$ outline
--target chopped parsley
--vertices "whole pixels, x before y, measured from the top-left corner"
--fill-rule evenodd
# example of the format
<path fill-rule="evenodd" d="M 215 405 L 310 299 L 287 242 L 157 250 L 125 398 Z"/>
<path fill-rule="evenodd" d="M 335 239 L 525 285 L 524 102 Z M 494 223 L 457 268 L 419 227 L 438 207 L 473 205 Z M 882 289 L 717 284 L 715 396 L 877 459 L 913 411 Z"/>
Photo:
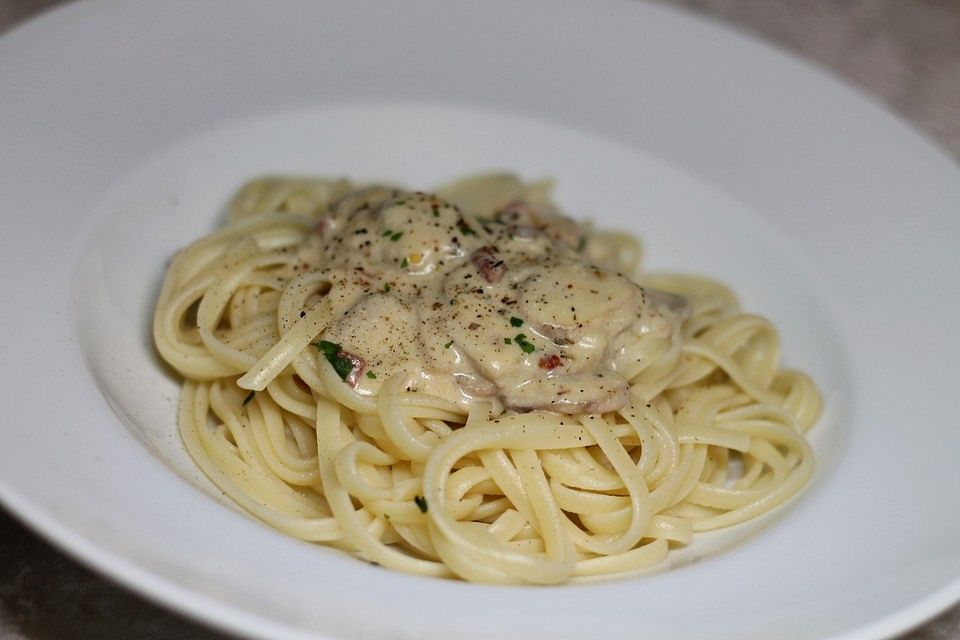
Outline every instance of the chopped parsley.
<path fill-rule="evenodd" d="M 393 233 L 390 237 L 390 241 L 395 242 L 399 240 L 404 234 L 403 232 L 395 232 L 397 233 Z"/>
<path fill-rule="evenodd" d="M 523 320 L 515 316 L 510 318 L 510 324 L 514 327 L 521 327 L 523 324 Z"/>
<path fill-rule="evenodd" d="M 367 377 L 371 379 L 375 379 L 377 378 L 376 374 L 372 371 L 368 371 L 366 374 Z"/>
<path fill-rule="evenodd" d="M 408 262 L 407 258 L 404 258 L 400 264 L 401 268 L 405 268 L 408 266 Z"/>
<path fill-rule="evenodd" d="M 526 340 L 526 334 L 521 333 L 514 336 L 514 342 L 520 347 L 523 352 L 528 354 L 533 352 L 535 350 L 535 346 L 531 343 Z"/>
<path fill-rule="evenodd" d="M 382 233 L 382 237 L 384 237 L 391 236 L 393 233 L 393 231 L 389 229 L 387 229 Z"/>
<path fill-rule="evenodd" d="M 242 403 L 242 406 L 246 406 L 250 402 L 252 401 L 254 397 L 256 392 L 254 391 L 250 391 L 250 392 L 244 399 Z"/>
<path fill-rule="evenodd" d="M 586 236 L 580 236 L 578 243 L 577 250 L 578 252 L 582 252 L 586 246 L 587 240 Z"/>
<path fill-rule="evenodd" d="M 318 343 L 313 343 L 316 348 L 323 354 L 333 367 L 335 371 L 342 380 L 346 380 L 347 376 L 351 373 L 354 367 L 353 362 L 348 358 L 341 355 L 342 351 L 340 345 L 328 341 L 322 340 Z"/>
<path fill-rule="evenodd" d="M 478 234 L 464 222 L 460 222 L 458 225 L 458 230 L 466 236 L 475 236 Z"/>
<path fill-rule="evenodd" d="M 418 495 L 414 497 L 414 501 L 421 512 L 422 513 L 427 513 L 428 509 L 428 504 L 426 498 Z"/>
<path fill-rule="evenodd" d="M 391 285 L 388 283 L 384 283 L 383 287 L 383 291 L 385 292 L 389 292 L 391 288 Z"/>
<path fill-rule="evenodd" d="M 512 342 L 511 338 L 504 338 L 504 343 L 507 344 L 512 344 Z"/>
<path fill-rule="evenodd" d="M 450 348 L 453 344 L 454 342 L 455 341 L 451 340 L 445 344 L 444 347 L 446 349 Z"/>

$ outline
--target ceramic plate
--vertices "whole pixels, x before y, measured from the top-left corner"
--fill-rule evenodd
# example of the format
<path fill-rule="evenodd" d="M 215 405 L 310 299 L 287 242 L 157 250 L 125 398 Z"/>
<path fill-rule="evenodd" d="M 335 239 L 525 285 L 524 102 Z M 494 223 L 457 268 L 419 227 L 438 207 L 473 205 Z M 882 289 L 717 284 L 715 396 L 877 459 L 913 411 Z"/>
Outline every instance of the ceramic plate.
<path fill-rule="evenodd" d="M 816 69 L 727 30 L 660 6 L 633 2 L 232 2 L 157 2 L 80 2 L 48 14 L 0 38 L 0 378 L 4 391 L 0 455 L 0 499 L 34 528 L 93 567 L 187 614 L 250 636 L 353 638 L 877 638 L 905 630 L 960 598 L 960 452 L 958 359 L 960 172 L 944 155 L 888 113 Z M 819 471 L 805 494 L 755 526 L 705 536 L 657 575 L 548 588 L 482 586 L 399 574 L 278 534 L 227 505 L 187 459 L 174 427 L 179 386 L 152 351 L 148 321 L 166 263 L 178 248 L 216 227 L 233 190 L 262 173 L 341 175 L 427 187 L 471 171 L 501 168 L 557 180 L 557 201 L 571 214 L 633 231 L 645 240 L 647 267 L 708 273 L 737 289 L 748 309 L 770 317 L 782 331 L 786 364 L 809 371 L 824 391 L 827 413 L 811 434 Z"/>

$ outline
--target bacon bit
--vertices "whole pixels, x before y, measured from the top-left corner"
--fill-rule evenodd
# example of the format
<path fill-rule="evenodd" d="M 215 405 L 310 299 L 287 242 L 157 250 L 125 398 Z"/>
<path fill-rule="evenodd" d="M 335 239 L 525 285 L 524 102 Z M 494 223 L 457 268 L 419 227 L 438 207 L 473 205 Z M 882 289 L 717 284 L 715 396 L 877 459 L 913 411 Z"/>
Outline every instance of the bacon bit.
<path fill-rule="evenodd" d="M 365 363 L 363 359 L 356 355 L 340 349 L 337 354 L 338 357 L 346 359 L 350 361 L 352 365 L 352 368 L 348 375 L 343 380 L 352 388 L 356 388 L 360 378 L 365 368 Z"/>
<path fill-rule="evenodd" d="M 539 363 L 539 367 L 544 369 L 551 370 L 563 365 L 561 359 L 558 355 L 554 354 L 553 355 L 545 356 L 540 359 Z"/>
<path fill-rule="evenodd" d="M 503 261 L 496 258 L 494 248 L 489 246 L 484 246 L 479 249 L 472 255 L 471 260 L 472 263 L 488 283 L 496 283 L 502 278 L 506 270 Z"/>

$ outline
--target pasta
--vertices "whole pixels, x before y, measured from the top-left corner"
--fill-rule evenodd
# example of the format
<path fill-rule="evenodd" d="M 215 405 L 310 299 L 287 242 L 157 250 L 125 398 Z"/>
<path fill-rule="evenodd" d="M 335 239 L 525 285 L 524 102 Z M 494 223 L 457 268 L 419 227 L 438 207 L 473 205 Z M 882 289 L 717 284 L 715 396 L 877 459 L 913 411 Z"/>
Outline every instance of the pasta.
<path fill-rule="evenodd" d="M 821 397 L 806 374 L 781 368 L 777 330 L 764 318 L 742 312 L 730 290 L 705 278 L 638 272 L 641 248 L 631 236 L 591 229 L 559 214 L 549 200 L 549 183 L 526 184 L 508 174 L 469 177 L 429 194 L 315 178 L 263 178 L 243 186 L 231 204 L 227 225 L 180 251 L 169 267 L 156 307 L 153 329 L 157 350 L 184 378 L 178 426 L 186 449 L 204 474 L 240 507 L 285 534 L 335 547 L 395 570 L 481 582 L 547 584 L 634 571 L 658 565 L 697 532 L 731 526 L 770 511 L 798 492 L 813 474 L 814 458 L 804 434 L 821 415 Z"/>

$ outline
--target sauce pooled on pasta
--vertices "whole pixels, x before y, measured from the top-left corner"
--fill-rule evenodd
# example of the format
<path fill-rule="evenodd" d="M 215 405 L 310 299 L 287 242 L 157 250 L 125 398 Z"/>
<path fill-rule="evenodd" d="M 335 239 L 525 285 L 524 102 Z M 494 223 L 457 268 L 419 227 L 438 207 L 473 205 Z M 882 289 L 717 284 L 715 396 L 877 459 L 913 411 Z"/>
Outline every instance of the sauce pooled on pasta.
<path fill-rule="evenodd" d="M 628 383 L 616 370 L 618 352 L 644 335 L 667 337 L 678 329 L 685 300 L 656 303 L 637 283 L 603 266 L 607 260 L 590 246 L 584 228 L 545 205 L 516 200 L 484 217 L 470 214 L 434 195 L 373 187 L 343 197 L 322 219 L 299 253 L 305 269 L 320 271 L 330 281 L 328 296 L 336 319 L 321 337 L 354 366 L 345 380 L 363 394 L 375 394 L 381 385 L 404 366 L 418 375 L 426 392 L 460 402 L 474 398 L 494 400 L 513 410 L 545 409 L 565 413 L 601 413 L 620 408 L 628 402 Z"/>

